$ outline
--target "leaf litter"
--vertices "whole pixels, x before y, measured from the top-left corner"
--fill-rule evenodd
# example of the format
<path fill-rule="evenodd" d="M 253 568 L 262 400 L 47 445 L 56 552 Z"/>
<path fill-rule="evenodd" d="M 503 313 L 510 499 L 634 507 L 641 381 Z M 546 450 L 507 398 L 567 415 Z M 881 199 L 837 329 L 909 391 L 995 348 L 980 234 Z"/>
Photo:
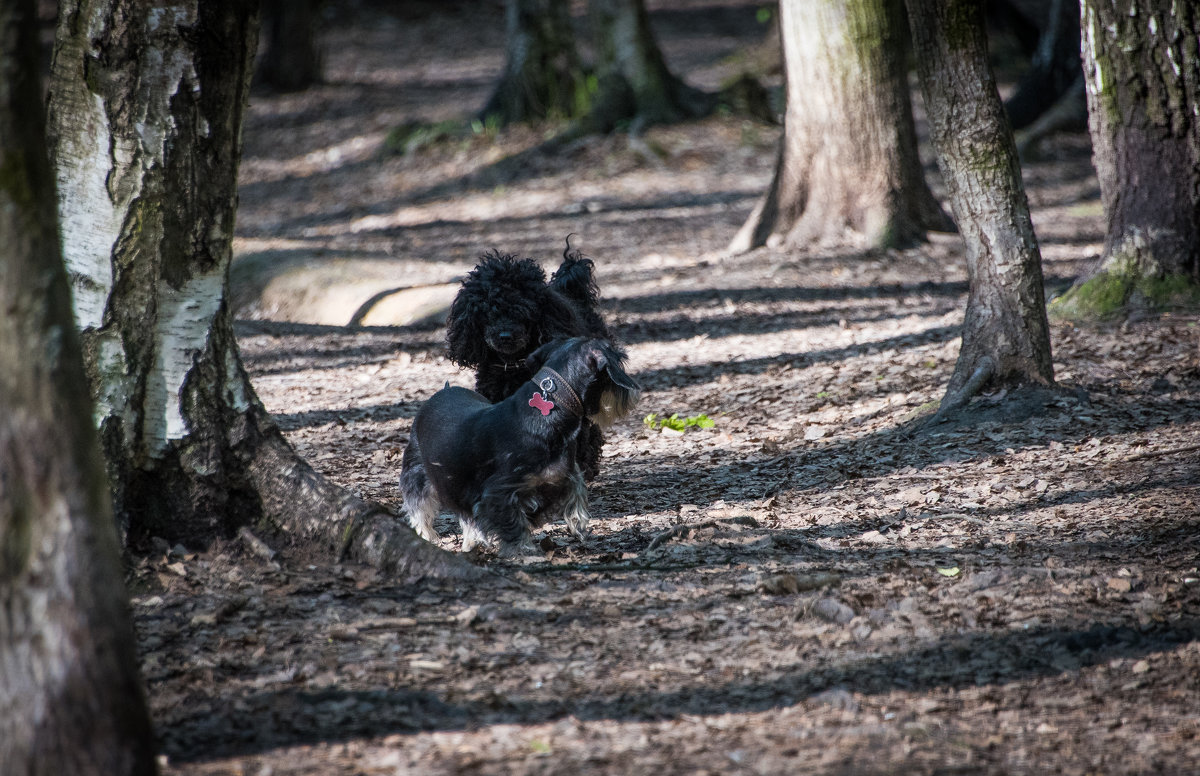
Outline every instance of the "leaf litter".
<path fill-rule="evenodd" d="M 1100 328 L 1052 327 L 1056 374 L 1064 389 L 1019 412 L 1000 394 L 976 400 L 969 421 L 916 429 L 952 372 L 966 288 L 960 242 L 948 236 L 904 252 L 761 250 L 740 258 L 721 253 L 770 178 L 778 130 L 727 117 L 645 131 L 665 156 L 651 164 L 620 136 L 582 141 L 566 156 L 533 157 L 525 173 L 492 173 L 489 162 L 532 146 L 537 132 L 515 128 L 490 140 L 434 144 L 402 158 L 378 153 L 389 129 L 411 119 L 443 120 L 482 102 L 502 58 L 498 10 L 492 24 L 464 24 L 456 4 L 397 17 L 365 8 L 328 29 L 327 83 L 299 95 L 254 95 L 247 124 L 237 252 L 277 254 L 278 262 L 334 263 L 368 256 L 387 263 L 404 285 L 453 283 L 487 247 L 536 256 L 551 270 L 568 231 L 596 261 L 607 312 L 645 389 L 643 408 L 717 420 L 668 437 L 630 417 L 610 431 L 601 475 L 592 486 L 593 534 L 581 544 L 557 524 L 538 534 L 546 561 L 523 565 L 477 556 L 499 575 L 488 585 L 400 584 L 364 567 L 307 563 L 254 532 L 205 549 L 163 547 L 130 570 L 141 661 L 168 774 L 565 773 L 1186 773 L 1200 761 L 1200 453 L 1200 319 L 1183 313 Z M 400 510 L 397 477 L 410 423 L 421 401 L 447 381 L 469 386 L 471 378 L 444 359 L 440 328 L 315 326 L 293 321 L 296 310 L 251 305 L 240 312 L 239 339 L 257 391 L 296 449 L 334 481 Z M 1025 174 L 1050 286 L 1061 287 L 1082 270 L 1104 242 L 1086 137 L 1052 137 Z M 692 32 L 656 16 L 668 58 L 698 84 L 715 87 L 730 32 L 743 44 L 759 40 L 753 3 L 718 11 L 688 2 Z M 460 544 L 453 520 L 438 521 L 447 550 Z M 421 84 L 438 72 L 438 99 Z"/>

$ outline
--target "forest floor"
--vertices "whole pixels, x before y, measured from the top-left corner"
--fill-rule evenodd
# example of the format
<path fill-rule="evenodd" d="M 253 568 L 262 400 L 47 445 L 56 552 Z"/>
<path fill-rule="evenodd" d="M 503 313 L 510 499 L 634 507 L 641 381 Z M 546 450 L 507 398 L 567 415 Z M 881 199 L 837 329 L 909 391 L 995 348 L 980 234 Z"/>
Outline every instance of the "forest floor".
<path fill-rule="evenodd" d="M 610 432 L 601 475 L 592 486 L 593 534 L 581 544 L 557 524 L 537 536 L 549 550 L 545 562 L 517 565 L 484 553 L 473 560 L 497 573 L 485 584 L 400 583 L 366 568 L 263 559 L 235 540 L 199 553 L 182 547 L 143 559 L 131 573 L 142 663 L 167 774 L 722 774 L 1197 773 L 1200 749 L 1200 318 L 1182 313 L 1092 327 L 1052 324 L 1055 373 L 1062 390 L 1016 408 L 1002 394 L 980 397 L 962 422 L 921 425 L 953 371 L 966 288 L 961 241 L 948 234 L 912 250 L 868 253 L 846 245 L 726 256 L 721 252 L 769 181 L 779 129 L 730 116 L 577 143 L 558 155 L 529 154 L 519 170 L 496 162 L 531 148 L 542 135 L 530 128 L 438 142 L 406 156 L 383 152 L 386 132 L 405 121 L 460 118 L 482 104 L 503 60 L 500 4 L 426 2 L 390 16 L 367 9 L 327 29 L 327 84 L 297 95 L 253 95 L 245 137 L 235 276 L 243 354 L 260 396 L 298 450 L 331 479 L 400 510 L 397 477 L 410 423 L 421 402 L 445 382 L 473 382 L 443 357 L 444 331 L 435 325 L 358 327 L 305 319 L 346 280 L 445 289 L 490 247 L 536 258 L 553 270 L 566 238 L 596 261 L 607 313 L 645 390 L 638 412 Z M 1050 294 L 1061 291 L 1101 250 L 1104 226 L 1086 136 L 1050 138 L 1024 168 Z M 653 20 L 671 66 L 696 85 L 714 89 L 762 34 L 753 4 L 657 3 Z M 315 268 L 332 272 L 315 293 L 291 304 L 272 282 Z M 716 426 L 670 434 L 642 424 L 644 414 L 708 415 Z M 445 548 L 457 546 L 457 527 L 439 522 Z"/>

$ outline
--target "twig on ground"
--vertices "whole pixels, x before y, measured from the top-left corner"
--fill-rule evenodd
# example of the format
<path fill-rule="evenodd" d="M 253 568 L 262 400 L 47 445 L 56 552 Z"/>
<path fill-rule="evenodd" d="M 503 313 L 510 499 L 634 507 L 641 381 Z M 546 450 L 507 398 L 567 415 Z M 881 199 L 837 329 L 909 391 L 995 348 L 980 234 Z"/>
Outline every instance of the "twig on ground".
<path fill-rule="evenodd" d="M 734 524 L 752 527 L 759 527 L 759 522 L 751 516 L 740 515 L 727 518 L 718 518 L 697 523 L 679 524 L 655 536 L 647 546 L 635 557 L 623 561 L 599 563 L 558 563 L 536 564 L 525 567 L 524 571 L 532 573 L 545 573 L 571 571 L 590 572 L 645 570 L 665 571 L 690 569 L 704 565 L 707 561 L 702 560 L 683 562 L 678 561 L 665 563 L 648 560 L 646 556 L 652 551 L 671 539 L 687 534 L 694 530 L 719 527 L 723 524 Z"/>
<path fill-rule="evenodd" d="M 1179 447 L 1148 451 L 1123 458 L 1120 463 L 1132 461 L 1151 459 L 1166 456 L 1191 452 L 1200 451 L 1200 444 L 1196 444 Z"/>
<path fill-rule="evenodd" d="M 639 555 L 644 555 L 655 549 L 667 541 L 695 530 L 718 527 L 722 523 L 730 523 L 758 527 L 758 521 L 749 516 L 743 515 L 726 518 L 722 518 L 704 521 L 700 523 L 679 524 L 655 536 Z"/>
<path fill-rule="evenodd" d="M 709 561 L 699 560 L 688 562 L 656 563 L 642 561 L 640 556 L 624 561 L 597 563 L 550 563 L 531 565 L 521 569 L 528 573 L 546 573 L 573 572 L 595 573 L 608 572 L 641 571 L 672 571 L 693 569 L 705 565 Z"/>
<path fill-rule="evenodd" d="M 865 483 L 870 482 L 885 481 L 890 479 L 903 480 L 931 480 L 942 481 L 946 480 L 948 473 L 937 473 L 939 474 L 917 472 L 905 474 L 897 473 L 867 477 L 848 478 L 847 482 Z"/>
<path fill-rule="evenodd" d="M 974 524 L 982 526 L 988 526 L 992 524 L 982 519 L 971 516 L 964 513 L 936 513 L 916 515 L 906 519 L 933 520 L 942 520 L 953 519 L 962 520 Z"/>
<path fill-rule="evenodd" d="M 249 551 L 256 556 L 265 561 L 270 562 L 274 560 L 276 553 L 263 540 L 257 537 L 248 527 L 244 526 L 239 529 L 238 535 Z"/>
<path fill-rule="evenodd" d="M 1038 526 L 1027 521 L 995 519 L 991 521 L 958 512 L 950 512 L 948 513 L 927 513 L 915 515 L 906 518 L 906 520 L 920 520 L 924 521 L 937 520 L 960 520 L 981 526 L 993 528 L 1000 527 L 1007 527 L 1026 528 L 1032 530 L 1037 530 Z"/>

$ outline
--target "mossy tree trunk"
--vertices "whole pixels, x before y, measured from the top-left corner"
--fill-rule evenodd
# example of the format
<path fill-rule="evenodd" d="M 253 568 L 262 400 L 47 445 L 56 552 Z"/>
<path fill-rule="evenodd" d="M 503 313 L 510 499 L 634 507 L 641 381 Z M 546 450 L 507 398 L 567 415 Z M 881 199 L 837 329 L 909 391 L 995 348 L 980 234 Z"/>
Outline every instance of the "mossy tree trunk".
<path fill-rule="evenodd" d="M 1090 131 L 1107 228 L 1104 252 L 1098 266 L 1052 306 L 1055 313 L 1069 318 L 1090 318 L 1200 302 L 1200 147 L 1200 6 L 1173 0 L 1083 0 L 1081 21 Z"/>
<path fill-rule="evenodd" d="M 278 531 L 281 540 L 319 549 L 329 558 L 343 553 L 404 574 L 473 573 L 472 568 L 424 542 L 380 506 L 365 502 L 322 478 L 295 455 L 261 405 L 242 366 L 227 302 L 241 129 L 257 30 L 254 3 L 180 1 L 132 12 L 119 0 L 66 0 L 61 4 L 50 103 L 65 259 L 74 290 L 74 305 L 117 517 L 133 542 L 156 536 L 198 547 L 247 525 Z"/>
<path fill-rule="evenodd" d="M 699 117 L 709 114 L 717 106 L 717 96 L 691 87 L 670 72 L 650 28 L 648 16 L 643 0 L 588 0 L 588 13 L 596 56 L 598 93 L 594 95 L 587 123 L 593 131 L 609 131 L 621 121 L 629 121 L 635 131 L 641 127 Z"/>
<path fill-rule="evenodd" d="M 52 178 L 46 155 L 36 16 L 34 0 L 0 0 L 0 245 L 0 461 L 0 773 L 33 776 L 134 776 L 156 772 L 154 742 L 137 668 L 134 635 L 123 583 L 118 544 L 92 421 L 79 344 L 72 322 L 69 292 L 58 243 Z"/>
<path fill-rule="evenodd" d="M 1023 187 L 1014 141 L 988 62 L 982 7 L 976 0 L 907 0 L 916 60 L 934 144 L 957 223 L 965 241 L 969 287 L 960 354 L 942 403 L 944 413 L 956 408 L 984 387 L 1046 385 L 1054 382 L 1040 256 Z"/>
<path fill-rule="evenodd" d="M 859 242 L 878 247 L 908 246 L 922 239 L 928 230 L 953 230 L 953 225 L 928 188 L 919 158 L 906 73 L 906 33 L 900 0 L 781 0 L 779 12 L 786 84 L 786 113 L 779 155 L 772 183 L 728 248 L 742 253 L 762 245 Z"/>
<path fill-rule="evenodd" d="M 574 117 L 587 109 L 587 78 L 578 53 L 571 25 L 569 0 L 509 0 L 506 4 L 506 61 L 504 73 L 480 115 L 486 120 L 504 124 L 551 118 Z"/>

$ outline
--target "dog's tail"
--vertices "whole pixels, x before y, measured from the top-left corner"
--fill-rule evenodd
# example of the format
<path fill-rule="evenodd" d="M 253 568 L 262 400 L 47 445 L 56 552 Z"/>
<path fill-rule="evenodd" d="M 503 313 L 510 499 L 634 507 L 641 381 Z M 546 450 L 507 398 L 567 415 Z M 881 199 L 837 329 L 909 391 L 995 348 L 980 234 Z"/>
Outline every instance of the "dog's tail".
<path fill-rule="evenodd" d="M 599 289 L 594 278 L 594 262 L 584 256 L 577 250 L 571 248 L 568 235 L 567 246 L 563 253 L 563 262 L 550 278 L 549 285 L 568 298 L 585 308 L 590 310 L 595 308 L 599 297 Z"/>

